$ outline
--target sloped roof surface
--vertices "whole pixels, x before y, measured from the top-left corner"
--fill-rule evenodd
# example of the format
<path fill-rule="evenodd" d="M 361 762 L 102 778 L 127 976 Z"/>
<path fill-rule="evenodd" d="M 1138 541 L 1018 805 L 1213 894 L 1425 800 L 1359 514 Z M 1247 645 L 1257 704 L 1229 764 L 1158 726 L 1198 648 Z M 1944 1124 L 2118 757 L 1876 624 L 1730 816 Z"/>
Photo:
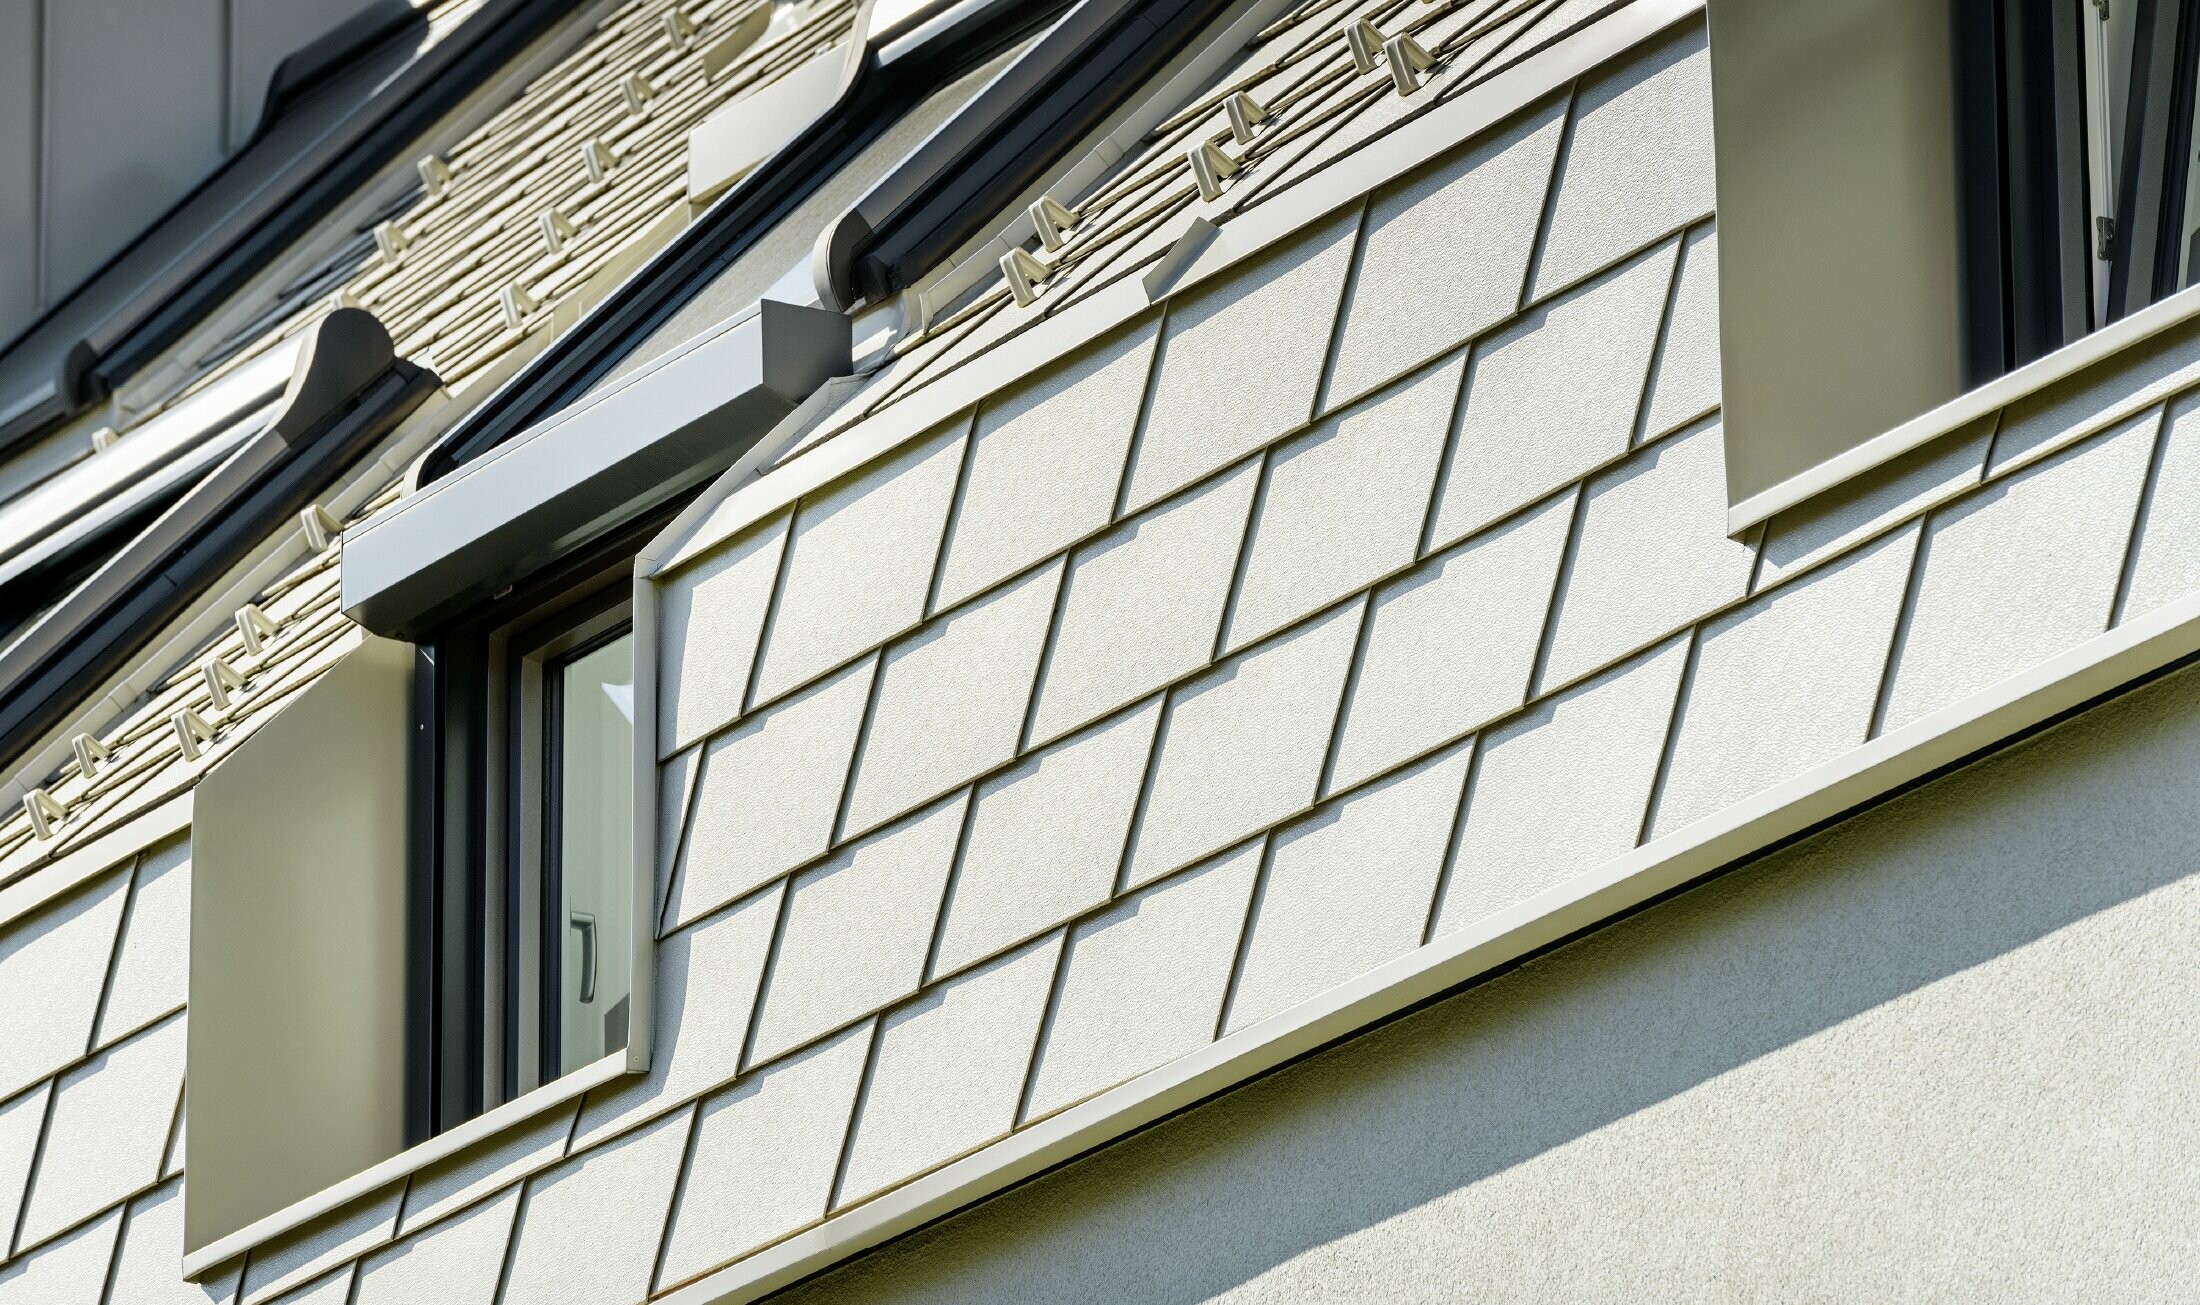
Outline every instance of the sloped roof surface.
<path fill-rule="evenodd" d="M 663 578 L 662 818 L 668 1067 L 582 1113 L 580 1172 L 621 1127 L 672 1127 L 678 1102 L 700 1098 L 659 1286 L 780 1251 L 912 1183 L 1218 1044 L 1441 939 L 1521 913 L 1570 881 L 2114 629 L 2200 585 L 2180 490 L 2199 434 L 2200 328 L 2024 400 L 1886 475 L 1734 540 L 1724 530 L 1707 56 L 1694 21 L 1454 151 L 928 428 L 895 423 L 891 404 L 836 439 L 879 439 L 877 455 L 786 504 L 761 481 L 712 514 Z M 765 1162 L 794 1195 L 763 1209 L 748 1187 Z M 738 1266 L 681 1301 L 768 1280 Z M 524 1228 L 516 1254 L 551 1254 Z"/>
<path fill-rule="evenodd" d="M 1617 7 L 1619 0 L 1446 0 L 1432 5 L 1403 0 L 1356 4 L 1344 0 L 1319 0 L 1293 9 L 1261 30 L 1199 96 L 1176 110 L 1084 196 L 1060 196 L 1074 216 L 1061 249 L 1050 253 L 1033 246 L 1050 268 L 1037 303 L 1020 309 L 997 275 L 898 346 L 896 363 L 884 370 L 855 412 L 876 411 L 1162 256 L 1183 213 L 1197 212 L 1219 223 L 1272 197 L 1318 170 Z M 1384 38 L 1411 37 L 1440 60 L 1415 95 L 1401 96 L 1387 75 L 1362 75 L 1345 32 L 1363 20 Z M 1217 200 L 1203 203 L 1186 155 L 1201 143 L 1213 144 L 1241 168 Z M 1234 139 L 1225 105 L 1238 94 L 1248 95 L 1268 116 L 1248 143 Z"/>
<path fill-rule="evenodd" d="M 376 230 L 364 231 L 287 289 L 263 319 L 229 345 L 241 357 L 291 334 L 338 302 L 366 307 L 386 325 L 402 355 L 430 363 L 454 393 L 495 372 L 500 360 L 562 326 L 561 303 L 600 291 L 686 223 L 685 148 L 687 131 L 709 111 L 846 41 L 856 12 L 854 0 L 807 0 L 774 7 L 769 0 L 725 0 L 701 4 L 632 0 L 611 9 L 577 48 L 443 158 L 452 176 L 437 196 L 419 191 L 378 224 L 401 249 L 390 259 L 378 252 Z M 282 627 L 255 652 L 235 630 L 171 672 L 102 737 L 115 754 L 89 778 L 70 762 L 45 786 L 69 813 L 56 840 L 38 840 L 21 809 L 0 820 L 0 884 L 194 782 L 222 750 L 331 663 L 355 628 L 337 609 L 337 558 L 332 551 L 305 558 L 268 588 L 257 603 Z M 188 708 L 216 727 L 218 740 L 189 759 L 173 717 Z M 705 56 L 734 32 L 756 33 L 760 13 L 772 13 L 771 23 L 715 76 L 706 75 Z M 247 691 L 214 700 L 203 667 L 217 655 L 250 680 Z M 391 466 L 350 515 L 354 521 L 395 500 L 403 467 Z M 615 159 L 601 182 L 592 180 L 582 151 L 595 141 Z M 541 224 L 545 212 L 558 213 L 573 229 L 552 251 Z M 677 41 L 666 20 L 677 10 L 697 27 Z"/>

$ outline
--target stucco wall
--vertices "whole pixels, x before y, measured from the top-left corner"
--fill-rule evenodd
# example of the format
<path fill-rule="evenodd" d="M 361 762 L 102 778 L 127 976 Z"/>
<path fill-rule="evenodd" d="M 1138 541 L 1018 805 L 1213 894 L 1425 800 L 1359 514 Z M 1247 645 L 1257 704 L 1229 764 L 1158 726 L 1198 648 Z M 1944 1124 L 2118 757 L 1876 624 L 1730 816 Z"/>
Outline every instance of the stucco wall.
<path fill-rule="evenodd" d="M 2200 971 L 2191 963 L 2200 930 L 2200 674 L 2187 671 L 1447 1001 L 1313 1058 L 881 1251 L 784 1298 L 790 1303 L 1510 1299 L 2183 1299 L 2200 1276 Z"/>

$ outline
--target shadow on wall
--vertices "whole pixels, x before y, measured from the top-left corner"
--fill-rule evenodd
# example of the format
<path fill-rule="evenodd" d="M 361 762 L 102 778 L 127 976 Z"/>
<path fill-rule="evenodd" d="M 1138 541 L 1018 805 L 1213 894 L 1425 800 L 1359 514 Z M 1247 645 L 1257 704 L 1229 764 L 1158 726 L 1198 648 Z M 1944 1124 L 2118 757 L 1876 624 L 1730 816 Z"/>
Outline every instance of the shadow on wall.
<path fill-rule="evenodd" d="M 2200 738 L 2200 671 L 2170 678 L 1451 1000 L 1252 1085 L 798 1288 L 779 1302 L 1192 1302 L 1228 1294 L 1246 1299 L 1515 1297 L 1668 1274 L 1715 1292 L 1888 1276 L 1882 1285 L 2022 1274 L 2016 1262 L 2043 1256 L 2075 1274 L 2107 1247 L 2146 1277 L 2200 1257 L 2178 1171 L 2194 1165 L 2195 978 L 2177 977 L 2200 934 Z M 2176 883 L 2143 906 L 2114 908 Z"/>

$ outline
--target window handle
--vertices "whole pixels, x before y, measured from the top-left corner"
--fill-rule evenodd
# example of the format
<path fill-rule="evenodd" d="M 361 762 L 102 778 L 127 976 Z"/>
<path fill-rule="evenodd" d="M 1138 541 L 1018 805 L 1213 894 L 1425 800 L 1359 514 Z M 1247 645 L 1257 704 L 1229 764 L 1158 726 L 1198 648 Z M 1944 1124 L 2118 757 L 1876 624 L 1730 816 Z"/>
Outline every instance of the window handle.
<path fill-rule="evenodd" d="M 597 965 L 597 920 L 591 912 L 573 911 L 570 915 L 570 927 L 580 931 L 582 952 L 580 990 L 578 999 L 581 1004 L 592 1004 L 596 993 Z"/>

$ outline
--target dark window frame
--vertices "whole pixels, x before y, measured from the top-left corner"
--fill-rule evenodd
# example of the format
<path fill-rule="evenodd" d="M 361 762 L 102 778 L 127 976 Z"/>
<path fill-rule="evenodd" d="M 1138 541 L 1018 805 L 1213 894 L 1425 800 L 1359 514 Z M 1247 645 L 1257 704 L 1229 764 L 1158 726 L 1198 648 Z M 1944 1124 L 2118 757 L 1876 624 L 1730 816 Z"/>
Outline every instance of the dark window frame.
<path fill-rule="evenodd" d="M 690 497 L 624 526 L 586 551 L 553 562 L 467 617 L 438 630 L 417 645 L 413 683 L 414 750 L 409 775 L 407 1145 L 416 1144 L 556 1080 L 555 1002 L 539 999 L 559 977 L 546 887 L 540 882 L 527 894 L 529 830 L 540 827 L 546 772 L 523 752 L 524 733 L 540 727 L 520 700 L 526 660 L 558 646 L 563 633 L 582 627 L 606 640 L 631 627 L 633 557 Z M 529 974 L 519 962 L 531 952 L 536 965 Z M 532 947 L 521 945 L 522 930 L 532 930 Z"/>

